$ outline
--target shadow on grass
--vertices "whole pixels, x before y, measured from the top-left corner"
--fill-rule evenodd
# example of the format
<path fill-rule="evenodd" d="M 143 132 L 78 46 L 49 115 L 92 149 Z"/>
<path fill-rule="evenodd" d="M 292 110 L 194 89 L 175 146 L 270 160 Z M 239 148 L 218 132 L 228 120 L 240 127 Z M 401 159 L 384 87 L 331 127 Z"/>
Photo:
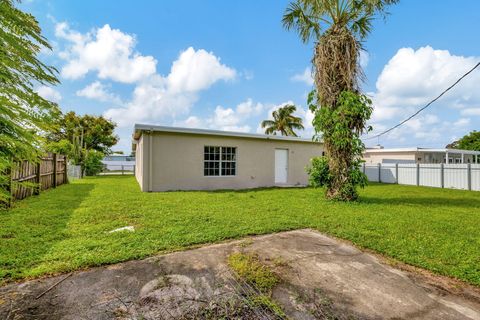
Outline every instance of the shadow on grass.
<path fill-rule="evenodd" d="M 463 208 L 476 208 L 476 209 L 480 208 L 480 199 L 466 198 L 457 198 L 459 199 L 445 198 L 440 196 L 438 197 L 423 197 L 418 195 L 412 196 L 405 195 L 405 196 L 386 197 L 384 198 L 362 195 L 359 202 L 366 204 L 390 205 L 394 206 L 399 205 L 412 205 L 428 207 L 455 207 L 460 209 Z"/>
<path fill-rule="evenodd" d="M 158 193 L 182 193 L 180 192 L 187 193 L 209 193 L 213 194 L 230 193 L 253 193 L 262 191 L 285 190 L 294 189 L 298 190 L 299 189 L 308 189 L 311 187 L 299 186 L 292 186 L 280 187 L 275 186 L 271 187 L 259 187 L 243 189 L 220 189 L 208 190 L 210 189 L 202 190 L 194 190 L 196 189 L 188 190 L 175 190 L 161 191 Z"/>
<path fill-rule="evenodd" d="M 39 265 L 42 261 L 42 257 L 57 243 L 69 237 L 68 223 L 74 211 L 78 208 L 94 187 L 94 184 L 83 183 L 81 184 L 70 184 L 46 191 L 38 196 L 31 197 L 16 203 L 13 209 L 6 211 L 0 211 L 0 284 L 7 281 L 27 276 L 29 271 Z"/>

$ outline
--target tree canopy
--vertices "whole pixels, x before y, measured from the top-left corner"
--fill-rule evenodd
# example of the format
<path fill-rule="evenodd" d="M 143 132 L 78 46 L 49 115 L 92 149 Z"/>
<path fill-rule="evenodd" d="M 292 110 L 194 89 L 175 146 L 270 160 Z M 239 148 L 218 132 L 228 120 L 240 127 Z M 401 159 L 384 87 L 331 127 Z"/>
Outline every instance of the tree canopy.
<path fill-rule="evenodd" d="M 59 109 L 56 104 L 41 97 L 34 89 L 37 85 L 55 85 L 59 83 L 56 70 L 52 67 L 46 65 L 39 60 L 37 56 L 42 49 L 52 49 L 47 41 L 41 34 L 41 30 L 37 21 L 32 15 L 23 12 L 16 8 L 12 0 L 1 0 L 0 5 L 0 136 L 0 157 L 19 159 L 34 158 L 37 154 L 40 143 L 41 133 L 49 130 L 52 122 L 59 116 Z"/>
<path fill-rule="evenodd" d="M 451 143 L 446 146 L 448 148 L 458 149 L 469 150 L 480 151 L 480 131 L 478 131 L 474 130 L 460 139 Z"/>
<path fill-rule="evenodd" d="M 102 116 L 88 115 L 78 115 L 72 111 L 63 115 L 57 122 L 53 131 L 47 136 L 51 142 L 47 146 L 48 151 L 66 154 L 73 163 L 82 167 L 82 171 L 89 175 L 93 175 L 101 171 L 102 167 L 101 161 L 104 156 L 112 153 L 111 147 L 115 145 L 118 141 L 118 136 L 115 135 L 114 131 L 116 124 Z"/>
<path fill-rule="evenodd" d="M 54 103 L 40 96 L 34 89 L 40 85 L 55 85 L 59 83 L 56 69 L 41 62 L 38 58 L 40 51 L 45 49 L 52 50 L 46 39 L 42 36 L 40 27 L 35 17 L 16 8 L 14 0 L 1 0 L 0 5 L 0 202 L 4 201 L 8 195 L 4 188 L 6 181 L 5 173 L 15 160 L 36 160 L 41 148 L 44 133 L 51 129 L 51 125 L 60 114 L 58 106 Z"/>
<path fill-rule="evenodd" d="M 112 153 L 111 148 L 113 146 L 118 142 L 118 136 L 115 135 L 114 131 L 116 124 L 110 120 L 103 117 L 104 116 L 87 115 L 77 115 L 75 112 L 71 111 L 60 117 L 56 124 L 55 129 L 50 133 L 49 138 L 50 140 L 57 141 L 66 140 L 73 143 L 78 136 L 82 141 L 82 147 L 88 150 L 95 150 L 104 154 L 108 154 Z"/>
<path fill-rule="evenodd" d="M 265 133 L 274 135 L 278 132 L 285 136 L 297 136 L 295 130 L 303 130 L 304 128 L 301 118 L 293 115 L 296 110 L 296 106 L 288 104 L 272 112 L 273 120 L 263 120 L 260 127 L 265 128 Z"/>

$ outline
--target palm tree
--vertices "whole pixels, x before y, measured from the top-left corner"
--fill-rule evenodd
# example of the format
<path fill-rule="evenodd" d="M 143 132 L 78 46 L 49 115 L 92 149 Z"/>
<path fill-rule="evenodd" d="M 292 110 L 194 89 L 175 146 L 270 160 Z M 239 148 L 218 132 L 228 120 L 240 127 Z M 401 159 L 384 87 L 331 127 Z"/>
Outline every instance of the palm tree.
<path fill-rule="evenodd" d="M 371 31 L 373 18 L 378 14 L 385 16 L 385 10 L 387 6 L 398 2 L 398 0 L 294 0 L 287 8 L 282 20 L 284 26 L 287 30 L 295 29 L 303 42 L 308 43 L 311 39 L 315 42 L 312 62 L 313 66 L 312 70 L 317 98 L 315 112 L 325 107 L 332 112 L 336 109 L 337 101 L 342 93 L 346 91 L 359 93 L 359 82 L 364 78 L 359 59 L 362 48 L 361 43 Z M 330 132 L 322 132 L 323 140 L 330 171 L 333 181 L 327 192 L 327 197 L 348 200 L 352 199 L 342 198 L 343 187 L 348 181 L 355 155 L 347 148 L 340 148 L 333 143 L 333 127 Z M 352 127 L 351 131 L 362 132 L 364 128 L 363 121 L 360 128 Z"/>
<path fill-rule="evenodd" d="M 284 136 L 298 136 L 293 129 L 303 130 L 304 128 L 302 123 L 302 119 L 293 115 L 296 110 L 295 106 L 291 104 L 288 104 L 272 112 L 273 120 L 264 120 L 261 124 L 262 128 L 265 128 L 265 134 L 271 134 L 276 135 L 277 132 L 280 132 Z"/>

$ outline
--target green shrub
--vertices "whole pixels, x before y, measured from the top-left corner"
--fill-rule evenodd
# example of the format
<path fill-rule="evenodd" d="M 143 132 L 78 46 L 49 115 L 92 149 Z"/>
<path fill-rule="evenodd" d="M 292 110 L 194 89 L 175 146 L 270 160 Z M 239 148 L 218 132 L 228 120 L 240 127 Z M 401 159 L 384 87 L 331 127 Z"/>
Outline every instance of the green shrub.
<path fill-rule="evenodd" d="M 305 169 L 309 175 L 309 185 L 316 188 L 320 187 L 324 187 L 328 188 L 332 182 L 332 178 L 331 171 L 329 168 L 329 162 L 327 157 L 321 156 L 323 157 L 316 157 L 311 159 L 311 164 Z M 348 194 L 352 195 L 357 193 L 356 186 L 364 188 L 368 182 L 367 176 L 360 170 L 362 161 L 359 159 L 353 161 L 352 165 L 349 171 L 349 175 L 347 183 L 343 184 L 341 187 L 341 194 Z"/>
<path fill-rule="evenodd" d="M 97 174 L 101 172 L 103 168 L 102 158 L 103 160 L 104 156 L 105 155 L 101 152 L 94 150 L 89 150 L 87 151 L 86 152 L 85 162 L 84 164 L 85 172 L 87 176 L 92 176 Z"/>

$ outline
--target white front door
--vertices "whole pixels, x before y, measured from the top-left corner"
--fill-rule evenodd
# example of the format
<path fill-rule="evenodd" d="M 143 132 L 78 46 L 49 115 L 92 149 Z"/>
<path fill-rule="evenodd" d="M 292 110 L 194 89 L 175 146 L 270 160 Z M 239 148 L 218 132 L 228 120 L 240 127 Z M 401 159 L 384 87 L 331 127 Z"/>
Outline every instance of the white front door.
<path fill-rule="evenodd" d="M 275 149 L 275 183 L 280 183 L 278 184 L 287 183 L 288 163 L 288 150 L 286 149 Z"/>

